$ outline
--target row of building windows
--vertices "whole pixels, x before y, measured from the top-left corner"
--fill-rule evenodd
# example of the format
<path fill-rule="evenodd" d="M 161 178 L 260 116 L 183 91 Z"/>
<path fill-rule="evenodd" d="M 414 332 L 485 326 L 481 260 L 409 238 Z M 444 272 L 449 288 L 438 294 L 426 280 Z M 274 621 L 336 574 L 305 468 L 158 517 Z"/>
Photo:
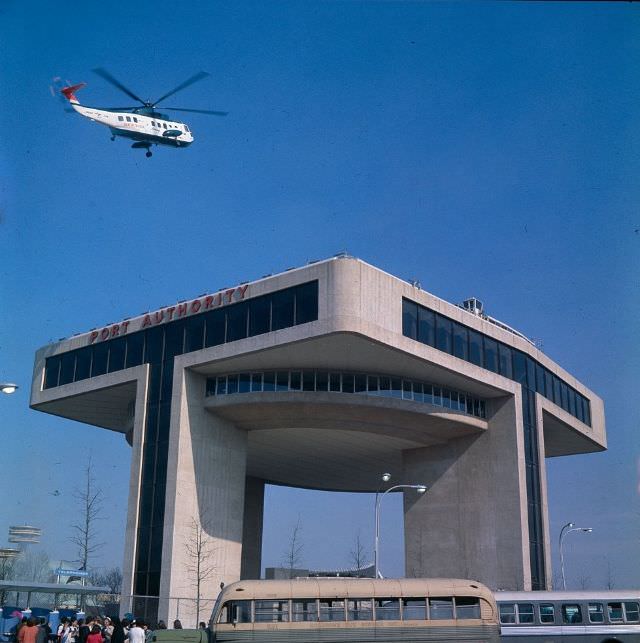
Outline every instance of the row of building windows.
<path fill-rule="evenodd" d="M 403 335 L 525 385 L 542 395 L 587 425 L 591 425 L 590 405 L 587 399 L 546 368 L 521 351 L 512 348 L 484 334 L 474 330 L 403 297 Z"/>
<path fill-rule="evenodd" d="M 149 362 L 167 360 L 177 355 L 309 322 L 318 319 L 318 282 L 314 281 L 294 287 L 167 323 L 160 327 L 154 327 L 47 358 L 45 368 L 44 389 L 50 388 L 121 370 Z M 164 338 L 155 339 L 159 329 L 164 329 Z"/>
<path fill-rule="evenodd" d="M 218 623 L 253 623 L 363 621 L 397 621 L 471 619 L 481 619 L 480 600 L 476 597 L 417 597 L 415 598 L 388 598 L 310 599 L 298 598 L 290 600 L 283 599 L 230 601 L 224 604 L 218 617 Z"/>
<path fill-rule="evenodd" d="M 585 605 L 577 603 L 565 603 L 558 605 L 551 603 L 542 603 L 536 604 L 524 602 L 520 603 L 503 603 L 499 604 L 500 620 L 501 624 L 516 625 L 520 624 L 527 625 L 539 624 L 546 625 L 558 624 L 558 620 L 563 624 L 582 624 L 586 622 L 584 617 L 583 610 L 586 606 L 586 614 L 589 623 L 640 623 L 640 612 L 639 603 L 634 601 L 613 601 L 608 603 L 596 602 L 590 602 Z"/>
<path fill-rule="evenodd" d="M 419 381 L 403 379 L 398 377 L 357 373 L 333 372 L 321 370 L 283 370 L 224 375 L 207 378 L 206 391 L 207 396 L 257 392 L 287 392 L 291 391 L 340 392 L 401 399 L 444 407 L 486 419 L 486 408 L 485 401 L 460 392 Z"/>

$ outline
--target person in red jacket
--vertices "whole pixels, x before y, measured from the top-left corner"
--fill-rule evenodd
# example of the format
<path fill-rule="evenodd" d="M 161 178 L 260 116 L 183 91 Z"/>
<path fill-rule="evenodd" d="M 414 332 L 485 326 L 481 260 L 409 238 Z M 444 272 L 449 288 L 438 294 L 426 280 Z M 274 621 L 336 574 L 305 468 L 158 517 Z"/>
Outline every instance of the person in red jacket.
<path fill-rule="evenodd" d="M 90 633 L 87 638 L 87 643 L 104 643 L 104 639 L 101 632 L 100 625 L 99 627 L 96 623 L 92 628 Z"/>
<path fill-rule="evenodd" d="M 27 621 L 26 625 L 21 628 L 18 634 L 18 643 L 36 643 L 36 640 L 39 628 L 36 625 L 36 620 L 34 617 L 30 617 Z"/>

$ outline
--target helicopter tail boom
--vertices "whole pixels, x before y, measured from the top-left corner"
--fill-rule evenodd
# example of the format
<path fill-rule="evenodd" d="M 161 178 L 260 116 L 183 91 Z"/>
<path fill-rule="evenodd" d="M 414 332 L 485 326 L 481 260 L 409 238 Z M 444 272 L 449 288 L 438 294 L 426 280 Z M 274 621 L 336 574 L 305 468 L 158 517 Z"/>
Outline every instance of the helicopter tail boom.
<path fill-rule="evenodd" d="M 87 83 L 80 83 L 75 85 L 65 87 L 61 89 L 61 93 L 68 99 L 70 103 L 75 104 L 80 104 L 76 96 L 75 97 L 75 92 L 84 87 Z"/>

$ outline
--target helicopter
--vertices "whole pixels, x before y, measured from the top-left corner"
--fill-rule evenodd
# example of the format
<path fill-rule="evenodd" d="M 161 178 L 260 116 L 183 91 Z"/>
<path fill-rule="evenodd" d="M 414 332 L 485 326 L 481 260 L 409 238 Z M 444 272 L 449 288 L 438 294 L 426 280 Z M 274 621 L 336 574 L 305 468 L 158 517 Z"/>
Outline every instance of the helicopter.
<path fill-rule="evenodd" d="M 206 72 L 202 71 L 192 76 L 153 102 L 149 100 L 144 101 L 103 68 L 97 68 L 92 71 L 142 105 L 138 106 L 100 108 L 81 105 L 76 96 L 76 92 L 85 87 L 86 83 L 65 86 L 60 90 L 75 111 L 95 122 L 110 128 L 112 142 L 117 137 L 124 137 L 134 141 L 131 147 L 145 149 L 147 158 L 152 156 L 151 145 L 163 145 L 175 147 L 187 147 L 194 141 L 193 134 L 187 124 L 172 119 L 156 110 L 156 106 L 162 101 L 189 86 L 209 76 Z M 229 112 L 207 110 L 167 107 L 166 110 L 225 116 Z"/>

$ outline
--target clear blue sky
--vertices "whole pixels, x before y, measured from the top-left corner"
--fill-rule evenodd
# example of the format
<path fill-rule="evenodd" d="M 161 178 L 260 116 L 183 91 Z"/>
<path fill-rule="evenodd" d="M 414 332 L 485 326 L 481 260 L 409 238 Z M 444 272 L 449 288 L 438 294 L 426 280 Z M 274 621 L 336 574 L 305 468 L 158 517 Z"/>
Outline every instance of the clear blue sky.
<path fill-rule="evenodd" d="M 488 312 L 542 342 L 546 353 L 606 400 L 609 452 L 547 461 L 554 561 L 559 527 L 570 520 L 594 528 L 592 536 L 571 535 L 566 558 L 569 585 L 584 575 L 593 587 L 603 586 L 609 561 L 616 586 L 640 586 L 639 281 L 640 6 L 627 3 L 212 2 L 64 3 L 5 0 L 0 7 L 0 115 L 0 257 L 0 379 L 18 381 L 20 392 L 0 400 L 0 545 L 9 524 L 29 521 L 45 528 L 43 546 L 53 558 L 74 558 L 68 538 L 74 511 L 72 492 L 90 455 L 105 495 L 103 531 L 108 542 L 96 565 L 121 563 L 130 456 L 123 436 L 28 410 L 28 394 L 35 350 L 48 341 L 344 250 L 403 278 L 419 278 L 425 289 L 455 303 L 470 295 L 481 297 Z M 142 97 L 156 98 L 202 68 L 212 76 L 168 101 L 175 106 L 229 110 L 227 118 L 188 115 L 196 142 L 187 150 L 156 149 L 151 160 L 122 140 L 110 142 L 107 130 L 63 109 L 48 89 L 54 76 L 88 84 L 78 97 L 92 105 L 128 105 L 128 100 L 89 70 L 104 66 Z M 305 563 L 313 567 L 346 565 L 355 532 L 372 540 L 373 498 L 272 489 L 268 490 L 263 563 L 278 564 L 297 515 L 302 516 Z M 387 575 L 403 574 L 400 498 L 391 498 L 384 510 L 382 568 Z"/>

